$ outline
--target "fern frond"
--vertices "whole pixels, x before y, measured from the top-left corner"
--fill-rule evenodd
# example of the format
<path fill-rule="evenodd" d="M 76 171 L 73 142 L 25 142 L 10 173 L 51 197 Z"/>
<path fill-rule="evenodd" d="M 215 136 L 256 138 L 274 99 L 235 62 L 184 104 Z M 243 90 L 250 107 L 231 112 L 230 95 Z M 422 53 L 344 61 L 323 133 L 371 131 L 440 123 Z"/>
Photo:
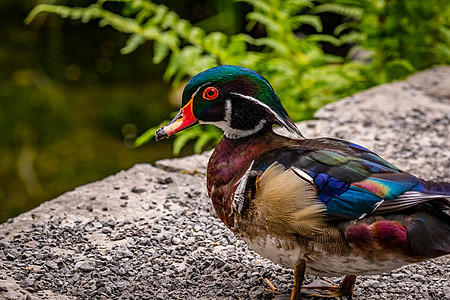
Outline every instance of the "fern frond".
<path fill-rule="evenodd" d="M 201 153 L 207 144 L 211 143 L 212 144 L 216 144 L 220 141 L 220 137 L 222 134 L 221 130 L 214 126 L 208 125 L 210 126 L 205 126 L 204 130 L 202 132 L 198 137 L 194 145 L 194 152 L 197 153 Z"/>
<path fill-rule="evenodd" d="M 268 30 L 272 31 L 273 32 L 280 32 L 283 30 L 281 25 L 282 24 L 278 23 L 268 16 L 263 14 L 259 12 L 254 11 L 247 14 L 247 19 L 256 21 L 266 26 Z"/>
<path fill-rule="evenodd" d="M 165 120 L 158 125 L 151 128 L 147 130 L 142 134 L 138 137 L 136 139 L 134 142 L 134 147 L 139 147 L 147 143 L 155 137 L 155 135 L 156 131 L 164 125 L 171 121 L 169 120 Z"/>
<path fill-rule="evenodd" d="M 125 46 L 120 50 L 121 54 L 128 54 L 132 52 L 138 48 L 139 46 L 147 41 L 147 38 L 139 34 L 132 34 L 128 39 Z"/>
<path fill-rule="evenodd" d="M 201 128 L 199 127 L 194 127 L 189 130 L 185 131 L 181 134 L 177 135 L 173 143 L 173 153 L 176 157 L 177 156 L 179 155 L 182 149 L 189 141 L 197 139 L 199 134 L 199 130 L 196 128 Z"/>
<path fill-rule="evenodd" d="M 322 34 L 313 34 L 308 36 L 304 38 L 311 41 L 320 42 L 327 42 L 335 46 L 340 46 L 342 45 L 342 41 L 340 39 L 330 35 Z"/>
<path fill-rule="evenodd" d="M 267 37 L 266 38 L 262 38 L 254 39 L 252 43 L 257 46 L 266 46 L 271 48 L 277 52 L 282 53 L 288 53 L 289 51 L 289 49 L 287 45 L 282 43 L 278 40 L 273 38 Z"/>
<path fill-rule="evenodd" d="M 351 5 L 346 5 L 330 3 L 325 4 L 319 5 L 312 9 L 311 13 L 317 13 L 330 12 L 349 17 L 354 17 L 352 18 L 360 19 L 364 13 L 364 9 L 360 7 L 358 7 Z"/>
<path fill-rule="evenodd" d="M 153 62 L 153 63 L 158 64 L 162 62 L 169 54 L 169 47 L 167 43 L 158 41 L 155 41 L 154 45 Z"/>
<path fill-rule="evenodd" d="M 292 24 L 292 28 L 295 29 L 299 27 L 304 24 L 310 25 L 311 26 L 315 28 L 317 32 L 322 32 L 323 30 L 322 22 L 319 16 L 311 15 L 298 15 L 300 16 L 295 16 L 290 19 L 290 20 Z"/>
<path fill-rule="evenodd" d="M 84 8 L 72 8 L 64 6 L 58 5 L 42 4 L 33 8 L 25 20 L 24 19 L 25 24 L 30 24 L 35 17 L 39 14 L 45 12 L 54 13 L 64 18 L 80 19 L 85 23 L 93 19 L 100 18 L 102 15 L 102 11 L 101 7 L 97 4 L 93 4 L 88 7 Z"/>
<path fill-rule="evenodd" d="M 314 7 L 314 1 L 308 0 L 285 0 L 287 1 L 283 1 L 283 10 L 284 10 L 290 15 L 294 15 L 300 12 L 306 8 L 310 8 Z"/>
<path fill-rule="evenodd" d="M 267 14 L 271 13 L 271 12 L 273 9 L 273 7 L 265 1 L 263 0 L 236 0 L 236 2 L 244 2 L 249 4 L 255 8 Z"/>
<path fill-rule="evenodd" d="M 366 35 L 363 33 L 353 31 L 347 34 L 344 34 L 339 37 L 340 41 L 344 44 L 352 44 L 362 42 L 365 38 L 366 40 Z"/>

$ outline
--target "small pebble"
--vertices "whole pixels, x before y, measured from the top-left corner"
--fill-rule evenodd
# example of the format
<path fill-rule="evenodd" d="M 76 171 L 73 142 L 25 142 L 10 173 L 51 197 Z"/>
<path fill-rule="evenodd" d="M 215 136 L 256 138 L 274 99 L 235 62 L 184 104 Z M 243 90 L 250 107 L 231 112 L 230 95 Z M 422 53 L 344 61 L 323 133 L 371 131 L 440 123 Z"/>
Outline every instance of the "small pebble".
<path fill-rule="evenodd" d="M 132 188 L 131 191 L 131 192 L 139 194 L 146 192 L 147 190 L 143 188 L 137 188 L 136 186 Z"/>
<path fill-rule="evenodd" d="M 105 227 L 103 228 L 102 229 L 102 233 L 108 234 L 112 233 L 112 229 L 109 227 Z"/>
<path fill-rule="evenodd" d="M 48 261 L 46 264 L 46 266 L 50 268 L 51 269 L 57 269 L 58 267 L 57 263 L 53 261 Z"/>
<path fill-rule="evenodd" d="M 86 261 L 80 261 L 75 264 L 75 269 L 79 269 L 84 271 L 89 272 L 94 270 L 94 267 L 90 262 Z"/>
<path fill-rule="evenodd" d="M 177 245 L 179 245 L 181 243 L 181 239 L 177 237 L 172 237 L 172 244 Z"/>

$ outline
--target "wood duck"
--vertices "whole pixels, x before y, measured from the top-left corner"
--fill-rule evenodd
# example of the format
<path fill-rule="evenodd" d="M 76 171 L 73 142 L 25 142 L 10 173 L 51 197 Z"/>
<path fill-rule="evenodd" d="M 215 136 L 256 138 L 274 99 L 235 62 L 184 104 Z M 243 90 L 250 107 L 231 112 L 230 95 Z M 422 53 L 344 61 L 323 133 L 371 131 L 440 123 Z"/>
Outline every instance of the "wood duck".
<path fill-rule="evenodd" d="M 187 84 L 182 95 L 182 108 L 174 120 L 156 132 L 156 140 L 166 138 L 196 124 L 213 124 L 222 129 L 225 135 L 211 156 L 207 167 L 207 189 L 217 214 L 227 227 L 246 242 L 255 252 L 282 266 L 294 269 L 294 285 L 290 299 L 301 299 L 301 294 L 322 297 L 352 296 L 356 275 L 383 273 L 404 265 L 448 254 L 450 250 L 450 216 L 444 211 L 450 207 L 450 183 L 423 180 L 402 171 L 376 154 L 354 143 L 331 138 L 305 139 L 289 117 L 269 82 L 254 71 L 238 66 L 224 65 L 209 69 L 195 76 Z M 346 276 L 340 285 L 318 284 L 302 285 L 305 272 L 318 276 Z M 282 126 L 297 137 L 290 138 L 273 133 L 273 125 Z"/>

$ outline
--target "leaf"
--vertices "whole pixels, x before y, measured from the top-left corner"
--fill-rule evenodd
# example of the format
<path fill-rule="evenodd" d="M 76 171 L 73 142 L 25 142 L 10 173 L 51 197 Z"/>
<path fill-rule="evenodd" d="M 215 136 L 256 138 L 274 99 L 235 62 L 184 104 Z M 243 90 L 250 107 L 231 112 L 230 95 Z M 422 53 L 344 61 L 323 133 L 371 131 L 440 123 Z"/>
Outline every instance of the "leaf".
<path fill-rule="evenodd" d="M 309 35 L 305 38 L 311 41 L 320 42 L 327 42 L 335 46 L 338 46 L 342 45 L 342 41 L 339 39 L 333 36 L 324 34 L 311 34 L 313 35 Z"/>
<path fill-rule="evenodd" d="M 339 36 L 343 31 L 348 29 L 349 27 L 349 23 L 343 23 L 337 26 L 336 27 L 333 32 L 333 33 L 335 36 Z"/>
<path fill-rule="evenodd" d="M 396 67 L 401 67 L 408 71 L 412 73 L 416 71 L 416 70 L 414 67 L 408 60 L 404 59 L 396 59 L 389 62 L 389 67 L 393 68 Z"/>
<path fill-rule="evenodd" d="M 136 139 L 134 142 L 134 146 L 137 147 L 139 147 L 149 142 L 154 137 L 157 130 L 161 128 L 164 124 L 166 124 L 170 122 L 170 120 L 166 120 L 162 122 L 161 121 L 160 125 L 153 127 L 147 130 L 142 134 L 138 137 Z"/>
<path fill-rule="evenodd" d="M 269 5 L 269 4 L 262 0 L 236 0 L 236 2 L 245 2 L 262 11 L 262 12 L 269 13 L 273 10 L 273 7 Z"/>
<path fill-rule="evenodd" d="M 163 21 L 169 11 L 169 10 L 166 6 L 162 5 L 158 5 L 155 11 L 155 14 L 153 18 L 152 17 L 152 21 L 155 25 L 158 24 Z"/>
<path fill-rule="evenodd" d="M 179 20 L 179 19 L 178 15 L 171 11 L 169 11 L 165 16 L 161 25 L 160 25 L 162 29 L 166 29 L 175 25 Z"/>
<path fill-rule="evenodd" d="M 219 51 L 219 50 L 224 48 L 228 41 L 228 39 L 226 35 L 220 32 L 213 32 L 206 36 L 204 40 L 203 47 L 210 49 L 211 52 Z"/>
<path fill-rule="evenodd" d="M 282 2 L 283 6 L 283 10 L 285 10 L 289 15 L 293 15 L 305 9 L 306 8 L 310 8 L 314 7 L 314 1 L 308 0 L 286 0 Z"/>
<path fill-rule="evenodd" d="M 199 136 L 194 145 L 194 152 L 198 154 L 202 152 L 203 149 L 209 141 L 214 139 L 214 136 L 208 134 L 204 134 Z"/>
<path fill-rule="evenodd" d="M 182 132 L 178 135 L 175 138 L 173 145 L 173 153 L 176 157 L 177 156 L 179 155 L 182 149 L 189 141 L 197 138 L 196 130 L 195 129 L 199 127 L 195 127 L 188 130 Z"/>
<path fill-rule="evenodd" d="M 364 10 L 363 8 L 350 5 L 337 4 L 333 3 L 326 3 L 328 4 L 324 4 L 314 7 L 311 12 L 315 14 L 320 13 L 326 12 L 330 12 L 349 17 L 353 17 L 354 18 L 359 19 L 363 16 Z"/>
<path fill-rule="evenodd" d="M 171 79 L 177 73 L 180 68 L 181 62 L 181 53 L 179 52 L 175 53 L 173 53 L 170 57 L 168 66 L 166 68 L 165 72 L 163 76 L 163 79 L 167 81 Z"/>
<path fill-rule="evenodd" d="M 353 31 L 349 33 L 341 35 L 339 38 L 342 43 L 347 44 L 359 43 L 363 41 L 366 37 L 366 35 L 362 33 Z"/>
<path fill-rule="evenodd" d="M 150 10 L 146 9 L 139 10 L 136 16 L 135 19 L 137 23 L 142 24 L 152 15 L 152 12 Z"/>
<path fill-rule="evenodd" d="M 58 5 L 40 4 L 31 10 L 31 11 L 24 21 L 25 24 L 30 24 L 35 17 L 39 14 L 43 12 L 48 12 L 57 14 L 63 18 L 71 17 L 74 19 L 83 19 L 83 23 L 93 19 L 99 18 L 101 14 L 101 7 L 97 4 L 93 4 L 88 7 L 84 8 L 72 8 Z"/>
<path fill-rule="evenodd" d="M 322 22 L 319 16 L 309 15 L 299 15 L 301 16 L 296 16 L 292 18 L 293 25 L 294 23 L 294 28 L 298 27 L 295 25 L 299 24 L 298 25 L 306 24 L 311 26 L 315 28 L 317 32 L 321 32 L 323 31 Z"/>
<path fill-rule="evenodd" d="M 161 42 L 155 41 L 154 46 L 154 52 L 153 59 L 153 63 L 158 64 L 161 62 L 168 56 L 169 52 L 169 48 L 167 44 L 163 42 Z"/>
<path fill-rule="evenodd" d="M 121 54 L 128 54 L 132 52 L 138 48 L 139 46 L 147 41 L 147 39 L 143 36 L 139 34 L 133 34 L 128 39 L 125 46 L 120 50 Z"/>
<path fill-rule="evenodd" d="M 189 34 L 192 29 L 190 23 L 186 20 L 181 20 L 173 27 L 176 32 L 181 36 L 185 37 L 185 38 L 189 36 Z"/>
<path fill-rule="evenodd" d="M 444 26 L 440 26 L 438 29 L 441 34 L 442 34 L 443 38 L 443 42 L 449 45 L 450 45 L 450 28 L 448 28 Z"/>
<path fill-rule="evenodd" d="M 251 12 L 247 15 L 247 19 L 256 21 L 266 26 L 268 30 L 270 30 L 274 32 L 281 32 L 282 30 L 282 24 L 280 24 L 276 22 L 268 16 L 258 12 Z"/>
<path fill-rule="evenodd" d="M 236 55 L 244 55 L 246 54 L 247 46 L 248 36 L 244 34 L 240 34 L 236 35 L 233 35 L 230 40 L 228 44 L 227 51 L 229 54 Z"/>
<path fill-rule="evenodd" d="M 282 53 L 288 53 L 289 49 L 287 45 L 280 43 L 281 42 L 277 40 L 272 38 L 266 37 L 268 38 L 261 38 L 255 39 L 253 40 L 253 44 L 259 46 L 266 46 L 270 47 L 276 51 Z"/>
<path fill-rule="evenodd" d="M 206 125 L 202 127 L 198 127 L 202 130 L 198 133 L 197 132 L 198 138 L 194 145 L 194 152 L 196 153 L 200 153 L 204 150 L 205 146 L 209 143 L 218 143 L 221 139 L 223 136 L 223 132 L 215 126 L 213 125 Z"/>

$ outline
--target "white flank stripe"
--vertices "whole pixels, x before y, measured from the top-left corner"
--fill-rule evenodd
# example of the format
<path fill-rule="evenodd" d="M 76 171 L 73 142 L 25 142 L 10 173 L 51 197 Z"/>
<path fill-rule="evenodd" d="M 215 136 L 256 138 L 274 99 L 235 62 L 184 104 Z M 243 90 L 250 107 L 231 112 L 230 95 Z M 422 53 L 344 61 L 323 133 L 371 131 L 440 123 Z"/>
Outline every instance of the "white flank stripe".
<path fill-rule="evenodd" d="M 314 181 L 312 177 L 308 174 L 302 170 L 298 168 L 294 167 L 290 168 L 301 178 L 306 181 L 313 185 L 314 185 Z"/>
<path fill-rule="evenodd" d="M 247 183 L 248 178 L 253 166 L 254 162 L 254 160 L 253 160 L 250 165 L 249 167 L 242 177 L 240 178 L 238 186 L 235 191 L 233 197 L 233 201 L 232 206 L 240 215 L 241 213 L 244 205 L 245 197 L 245 190 Z"/>

